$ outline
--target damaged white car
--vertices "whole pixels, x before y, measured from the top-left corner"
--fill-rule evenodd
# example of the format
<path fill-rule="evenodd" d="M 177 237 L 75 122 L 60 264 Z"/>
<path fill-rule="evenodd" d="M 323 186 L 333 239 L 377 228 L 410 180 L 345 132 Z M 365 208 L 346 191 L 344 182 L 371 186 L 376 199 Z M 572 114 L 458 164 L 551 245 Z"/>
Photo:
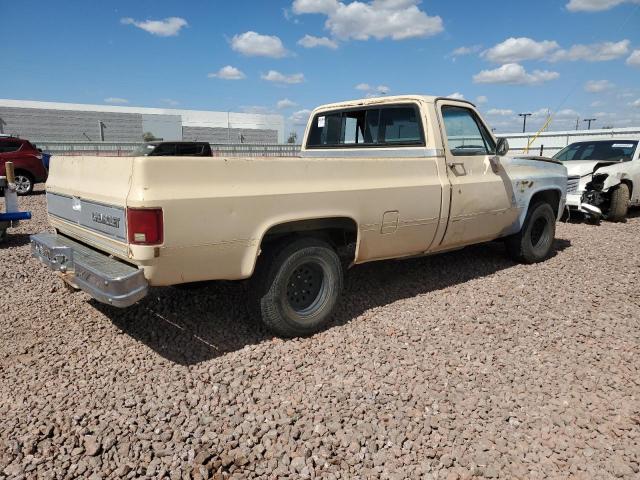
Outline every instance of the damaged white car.
<path fill-rule="evenodd" d="M 597 222 L 601 217 L 611 221 L 624 221 L 630 206 L 640 205 L 640 148 L 638 148 L 638 140 L 597 140 L 572 143 L 552 157 L 562 162 L 568 170 L 567 207 L 572 211 L 578 210 Z"/>

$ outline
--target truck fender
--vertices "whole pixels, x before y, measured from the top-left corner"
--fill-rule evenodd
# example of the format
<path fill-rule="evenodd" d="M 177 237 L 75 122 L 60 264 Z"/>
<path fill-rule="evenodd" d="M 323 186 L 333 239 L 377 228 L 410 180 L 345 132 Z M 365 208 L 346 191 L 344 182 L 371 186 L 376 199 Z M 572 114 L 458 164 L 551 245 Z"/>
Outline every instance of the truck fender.
<path fill-rule="evenodd" d="M 525 195 L 520 198 L 518 204 L 521 208 L 516 224 L 513 226 L 512 231 L 508 232 L 509 234 L 518 232 L 522 229 L 526 217 L 532 202 L 537 197 L 542 197 L 546 192 L 550 192 L 556 194 L 558 199 L 558 205 L 552 205 L 552 207 L 557 209 L 556 213 L 557 219 L 561 216 L 564 206 L 563 192 L 561 188 L 551 185 L 543 186 L 537 188 L 532 188 L 527 190 Z M 521 194 L 526 192 L 517 192 Z"/>
<path fill-rule="evenodd" d="M 242 276 L 246 278 L 250 277 L 253 273 L 265 239 L 269 233 L 280 228 L 292 225 L 292 229 L 289 233 L 299 233 L 307 231 L 314 231 L 331 228 L 331 221 L 348 221 L 352 223 L 355 228 L 356 240 L 355 238 L 356 248 L 354 260 L 358 257 L 358 251 L 360 243 L 360 230 L 358 222 L 350 215 L 341 213 L 323 215 L 313 214 L 307 215 L 274 219 L 261 225 L 257 233 L 253 238 L 257 239 L 246 251 L 242 263 Z M 318 224 L 318 229 L 312 226 Z"/>

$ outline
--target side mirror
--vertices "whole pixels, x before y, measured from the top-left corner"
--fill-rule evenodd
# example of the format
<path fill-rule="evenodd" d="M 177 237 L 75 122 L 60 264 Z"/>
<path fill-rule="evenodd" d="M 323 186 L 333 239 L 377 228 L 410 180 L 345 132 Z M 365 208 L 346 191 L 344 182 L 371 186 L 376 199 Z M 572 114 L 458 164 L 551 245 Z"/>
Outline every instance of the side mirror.
<path fill-rule="evenodd" d="M 498 138 L 498 140 L 496 150 L 496 155 L 501 156 L 503 156 L 507 154 L 509 150 L 509 144 L 507 139 L 505 138 Z"/>

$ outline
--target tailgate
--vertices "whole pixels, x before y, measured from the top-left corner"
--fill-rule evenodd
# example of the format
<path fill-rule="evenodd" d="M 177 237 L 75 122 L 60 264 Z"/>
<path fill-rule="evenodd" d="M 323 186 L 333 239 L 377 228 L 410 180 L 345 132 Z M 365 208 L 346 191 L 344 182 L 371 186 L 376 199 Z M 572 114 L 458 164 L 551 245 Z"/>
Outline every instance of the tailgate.
<path fill-rule="evenodd" d="M 51 168 L 47 184 L 47 195 L 48 211 L 53 226 L 65 233 L 97 246 L 105 247 L 105 241 L 112 245 L 111 251 L 116 244 L 126 244 L 126 202 L 129 190 L 134 157 L 63 156 L 55 156 L 51 162 Z M 121 256 L 127 249 L 115 248 Z"/>

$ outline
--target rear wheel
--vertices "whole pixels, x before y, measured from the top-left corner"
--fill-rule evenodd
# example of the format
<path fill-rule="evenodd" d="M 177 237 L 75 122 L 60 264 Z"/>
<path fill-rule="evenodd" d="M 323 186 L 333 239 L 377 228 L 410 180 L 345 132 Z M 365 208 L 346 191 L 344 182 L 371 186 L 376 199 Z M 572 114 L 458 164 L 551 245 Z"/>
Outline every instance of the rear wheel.
<path fill-rule="evenodd" d="M 523 263 L 536 263 L 545 260 L 550 255 L 554 240 L 556 224 L 556 218 L 553 209 L 549 203 L 545 202 L 538 202 L 529 209 L 522 228 L 520 232 L 509 237 L 505 241 L 508 252 L 514 260 Z"/>
<path fill-rule="evenodd" d="M 607 219 L 614 222 L 624 221 L 626 218 L 629 206 L 630 198 L 630 194 L 629 185 L 622 183 L 616 187 L 611 194 L 610 199 L 610 206 L 608 212 Z"/>
<path fill-rule="evenodd" d="M 253 302 L 266 326 L 277 335 L 285 337 L 293 337 L 309 335 L 320 330 L 330 321 L 331 315 L 338 301 L 343 285 L 343 274 L 340 260 L 334 249 L 324 241 L 313 238 L 301 238 L 265 250 L 259 261 L 251 283 L 251 294 Z"/>
<path fill-rule="evenodd" d="M 15 176 L 16 193 L 21 196 L 30 194 L 33 190 L 34 186 L 34 179 L 29 173 L 21 171 L 16 171 Z"/>

